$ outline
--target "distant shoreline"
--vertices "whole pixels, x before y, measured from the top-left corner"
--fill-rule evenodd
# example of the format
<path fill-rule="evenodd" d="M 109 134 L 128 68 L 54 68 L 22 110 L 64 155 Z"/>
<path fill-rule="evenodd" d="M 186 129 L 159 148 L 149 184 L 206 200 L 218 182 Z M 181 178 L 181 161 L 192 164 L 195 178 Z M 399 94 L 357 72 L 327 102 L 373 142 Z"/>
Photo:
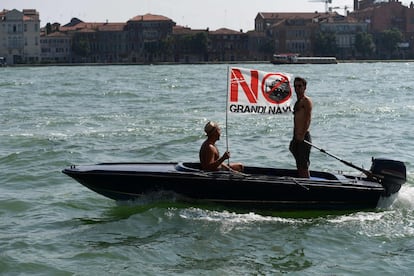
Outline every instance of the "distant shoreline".
<path fill-rule="evenodd" d="M 182 62 L 165 62 L 143 63 L 53 63 L 31 64 L 17 64 L 2 66 L 5 67 L 43 67 L 66 66 L 132 66 L 136 65 L 140 66 L 145 65 L 201 65 L 224 64 L 271 64 L 270 61 L 232 61 L 214 62 L 210 61 L 208 62 L 194 62 L 190 63 Z M 414 62 L 414 59 L 394 59 L 392 60 L 337 60 L 338 64 L 341 63 L 392 63 L 392 62 L 409 63 Z"/>

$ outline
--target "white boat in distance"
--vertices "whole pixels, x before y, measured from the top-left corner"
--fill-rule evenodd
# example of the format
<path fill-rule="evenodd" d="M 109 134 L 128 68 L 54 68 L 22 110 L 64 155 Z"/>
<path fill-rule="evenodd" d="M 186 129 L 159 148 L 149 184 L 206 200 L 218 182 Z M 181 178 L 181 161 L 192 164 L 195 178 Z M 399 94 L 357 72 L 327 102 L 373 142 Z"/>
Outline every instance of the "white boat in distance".
<path fill-rule="evenodd" d="M 336 64 L 338 63 L 336 59 L 336 57 L 302 57 L 295 53 L 291 53 L 287 54 L 274 54 L 271 63 L 276 64 Z"/>

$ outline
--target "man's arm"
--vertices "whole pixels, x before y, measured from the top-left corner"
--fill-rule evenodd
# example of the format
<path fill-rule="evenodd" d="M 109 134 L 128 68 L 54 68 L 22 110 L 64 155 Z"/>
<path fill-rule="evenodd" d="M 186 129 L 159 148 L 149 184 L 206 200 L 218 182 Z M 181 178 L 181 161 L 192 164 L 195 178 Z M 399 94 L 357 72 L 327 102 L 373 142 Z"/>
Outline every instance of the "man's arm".
<path fill-rule="evenodd" d="M 224 155 L 216 160 L 215 161 L 215 156 L 219 156 L 217 150 L 213 145 L 209 145 L 203 153 L 202 160 L 201 159 L 203 169 L 212 171 L 217 170 L 217 169 L 224 161 L 224 160 L 228 159 L 228 154 L 225 153 Z"/>
<path fill-rule="evenodd" d="M 306 100 L 304 104 L 305 115 L 304 122 L 304 133 L 308 132 L 309 130 L 310 125 L 311 121 L 312 109 L 312 102 L 310 98 L 306 97 Z"/>

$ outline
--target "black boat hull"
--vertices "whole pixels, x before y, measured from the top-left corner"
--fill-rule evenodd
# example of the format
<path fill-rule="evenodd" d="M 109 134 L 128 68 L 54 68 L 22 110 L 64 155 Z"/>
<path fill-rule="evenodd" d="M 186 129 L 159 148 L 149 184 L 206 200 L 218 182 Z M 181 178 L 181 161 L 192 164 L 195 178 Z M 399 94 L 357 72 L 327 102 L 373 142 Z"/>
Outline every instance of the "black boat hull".
<path fill-rule="evenodd" d="M 296 170 L 291 170 L 251 167 L 245 167 L 244 173 L 219 172 L 205 172 L 198 170 L 196 163 L 116 163 L 112 164 L 101 164 L 89 166 L 72 166 L 62 171 L 90 189 L 102 195 L 115 200 L 129 200 L 139 198 L 143 195 L 155 192 L 165 191 L 174 193 L 183 201 L 216 203 L 222 205 L 252 210 L 256 209 L 275 210 L 305 210 L 310 209 L 329 210 L 371 209 L 376 207 L 381 196 L 387 194 L 384 186 L 379 183 L 366 179 L 313 171 L 311 179 L 296 178 Z"/>

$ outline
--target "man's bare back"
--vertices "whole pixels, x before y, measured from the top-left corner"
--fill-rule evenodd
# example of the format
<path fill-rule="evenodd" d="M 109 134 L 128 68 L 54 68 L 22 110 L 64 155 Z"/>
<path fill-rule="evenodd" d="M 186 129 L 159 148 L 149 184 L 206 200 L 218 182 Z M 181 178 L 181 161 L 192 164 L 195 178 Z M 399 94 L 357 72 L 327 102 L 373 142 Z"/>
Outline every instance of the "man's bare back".
<path fill-rule="evenodd" d="M 215 168 L 211 165 L 215 163 L 215 161 L 219 159 L 219 153 L 217 147 L 208 140 L 204 141 L 200 149 L 199 157 L 200 159 L 200 163 L 203 170 L 209 170 L 220 169 L 219 167 Z"/>

